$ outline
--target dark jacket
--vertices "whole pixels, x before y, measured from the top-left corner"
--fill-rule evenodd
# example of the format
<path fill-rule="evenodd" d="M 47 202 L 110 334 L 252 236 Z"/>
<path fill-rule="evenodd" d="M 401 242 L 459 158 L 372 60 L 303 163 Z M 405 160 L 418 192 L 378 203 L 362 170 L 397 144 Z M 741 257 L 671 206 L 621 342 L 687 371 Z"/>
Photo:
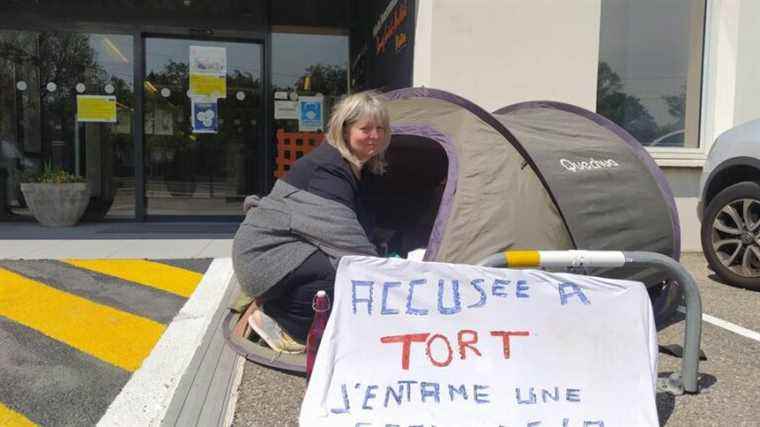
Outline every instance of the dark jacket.
<path fill-rule="evenodd" d="M 298 160 L 282 180 L 295 187 L 326 199 L 341 203 L 356 213 L 357 218 L 367 234 L 371 239 L 374 226 L 373 218 L 366 206 L 363 197 L 367 190 L 367 186 L 371 177 L 370 173 L 364 173 L 361 180 L 357 179 L 348 163 L 332 145 L 325 143 L 315 149 L 308 155 Z"/>

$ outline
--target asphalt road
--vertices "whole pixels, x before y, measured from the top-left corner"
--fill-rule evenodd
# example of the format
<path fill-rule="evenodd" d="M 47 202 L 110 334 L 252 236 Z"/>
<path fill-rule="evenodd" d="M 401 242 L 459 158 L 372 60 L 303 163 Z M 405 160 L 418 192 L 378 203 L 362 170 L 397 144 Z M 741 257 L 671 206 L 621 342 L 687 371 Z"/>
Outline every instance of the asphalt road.
<path fill-rule="evenodd" d="M 211 261 L 207 259 L 158 261 L 136 260 L 68 260 L 0 261 L 0 425 L 94 425 L 152 349 L 160 336 L 194 290 Z"/>
<path fill-rule="evenodd" d="M 760 343 L 705 321 L 703 325 L 702 348 L 709 359 L 700 363 L 700 376 L 701 394 L 675 396 L 665 393 L 657 394 L 657 406 L 661 424 L 671 426 L 760 426 Z M 233 424 L 237 426 L 285 426 L 296 425 L 301 401 L 306 388 L 303 378 L 276 371 L 247 362 L 239 389 L 239 398 Z M 760 292 L 748 291 L 719 283 L 708 268 L 701 253 L 684 254 L 681 261 L 697 281 L 701 293 L 704 313 L 760 333 Z M 659 344 L 683 344 L 683 322 L 679 321 L 658 333 Z M 658 371 L 660 376 L 667 376 L 679 368 L 681 360 L 660 353 Z"/>

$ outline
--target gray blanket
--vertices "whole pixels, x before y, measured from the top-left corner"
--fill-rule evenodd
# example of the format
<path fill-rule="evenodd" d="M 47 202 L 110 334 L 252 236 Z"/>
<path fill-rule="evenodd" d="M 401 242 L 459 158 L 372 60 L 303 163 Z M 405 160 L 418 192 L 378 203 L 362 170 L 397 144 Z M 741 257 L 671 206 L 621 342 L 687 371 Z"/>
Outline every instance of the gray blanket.
<path fill-rule="evenodd" d="M 250 297 L 257 297 L 268 290 L 318 249 L 323 251 L 336 266 L 341 255 L 377 255 L 376 249 L 370 242 L 358 220 L 354 211 L 341 204 L 304 191 L 278 180 L 269 195 L 260 199 L 250 198 L 246 200 L 247 215 L 237 232 L 233 244 L 232 258 L 234 269 L 242 290 Z"/>

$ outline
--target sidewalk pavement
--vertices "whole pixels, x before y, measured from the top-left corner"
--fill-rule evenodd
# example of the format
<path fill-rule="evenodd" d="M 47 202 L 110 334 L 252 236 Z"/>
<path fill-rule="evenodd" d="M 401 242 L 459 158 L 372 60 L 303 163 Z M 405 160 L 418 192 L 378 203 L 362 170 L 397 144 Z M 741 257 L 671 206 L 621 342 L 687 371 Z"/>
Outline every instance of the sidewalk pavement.
<path fill-rule="evenodd" d="M 204 223 L 196 222 L 174 223 L 144 223 L 106 222 L 100 223 L 81 224 L 75 227 L 57 228 L 46 228 L 34 223 L 0 223 L 0 259 L 47 259 L 70 258 L 134 258 L 157 259 L 202 258 L 221 258 L 230 256 L 232 239 L 240 223 Z"/>

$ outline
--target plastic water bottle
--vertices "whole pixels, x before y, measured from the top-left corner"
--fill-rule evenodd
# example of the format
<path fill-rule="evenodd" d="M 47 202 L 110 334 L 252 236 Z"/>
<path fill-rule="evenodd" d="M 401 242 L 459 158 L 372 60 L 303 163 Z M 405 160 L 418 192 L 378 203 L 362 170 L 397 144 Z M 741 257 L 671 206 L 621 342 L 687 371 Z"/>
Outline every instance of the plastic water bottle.
<path fill-rule="evenodd" d="M 313 301 L 313 307 L 315 314 L 307 336 L 306 345 L 306 369 L 307 383 L 310 378 L 313 369 L 316 356 L 326 325 L 329 316 L 330 306 L 330 302 L 326 292 L 320 289 L 316 294 Z"/>

